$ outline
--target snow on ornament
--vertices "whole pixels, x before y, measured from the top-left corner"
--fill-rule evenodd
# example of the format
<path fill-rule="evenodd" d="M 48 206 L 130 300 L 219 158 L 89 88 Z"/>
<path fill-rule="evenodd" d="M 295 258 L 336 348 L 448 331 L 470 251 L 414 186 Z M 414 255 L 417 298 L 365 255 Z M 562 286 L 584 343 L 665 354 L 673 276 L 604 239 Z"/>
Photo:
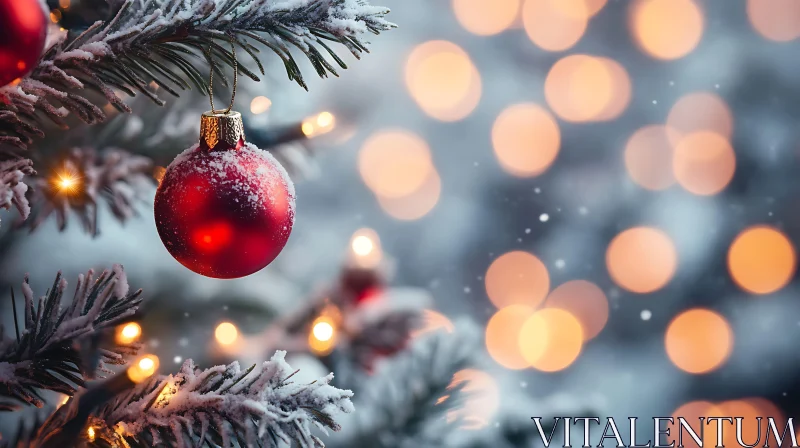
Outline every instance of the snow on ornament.
<path fill-rule="evenodd" d="M 245 142 L 241 113 L 215 110 L 202 114 L 200 142 L 184 151 L 167 168 L 156 193 L 154 211 L 158 232 L 166 248 L 175 259 L 192 271 L 210 277 L 227 279 L 243 277 L 257 272 L 273 261 L 283 249 L 290 235 L 294 221 L 294 187 L 285 170 L 269 153 Z"/>

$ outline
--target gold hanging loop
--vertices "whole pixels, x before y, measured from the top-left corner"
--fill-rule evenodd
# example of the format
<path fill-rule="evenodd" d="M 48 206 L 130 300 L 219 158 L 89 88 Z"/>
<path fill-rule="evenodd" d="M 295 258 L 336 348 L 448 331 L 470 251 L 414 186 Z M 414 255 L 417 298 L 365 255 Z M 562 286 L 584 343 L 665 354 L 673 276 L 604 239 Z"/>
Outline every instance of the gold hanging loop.
<path fill-rule="evenodd" d="M 218 111 L 215 109 L 213 97 L 213 85 L 214 63 L 210 49 L 206 48 L 205 53 L 210 65 L 209 86 L 208 93 L 210 101 L 211 111 L 213 113 L 220 113 L 227 114 L 232 110 L 234 103 L 237 90 L 238 76 L 238 61 L 236 53 L 236 49 L 233 36 L 231 34 L 230 38 L 231 50 L 233 61 L 234 77 L 232 95 L 228 108 L 223 111 Z"/>

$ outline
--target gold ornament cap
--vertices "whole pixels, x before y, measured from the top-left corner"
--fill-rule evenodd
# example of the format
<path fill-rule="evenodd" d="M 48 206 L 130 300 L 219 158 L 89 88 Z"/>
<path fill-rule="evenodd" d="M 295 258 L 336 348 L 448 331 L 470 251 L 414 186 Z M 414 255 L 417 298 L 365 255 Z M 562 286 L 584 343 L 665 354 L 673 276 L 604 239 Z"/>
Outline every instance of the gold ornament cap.
<path fill-rule="evenodd" d="M 226 112 L 212 110 L 202 114 L 201 118 L 200 133 L 200 145 L 210 151 L 219 151 L 233 149 L 241 149 L 245 142 L 242 116 L 239 112 L 233 111 Z"/>

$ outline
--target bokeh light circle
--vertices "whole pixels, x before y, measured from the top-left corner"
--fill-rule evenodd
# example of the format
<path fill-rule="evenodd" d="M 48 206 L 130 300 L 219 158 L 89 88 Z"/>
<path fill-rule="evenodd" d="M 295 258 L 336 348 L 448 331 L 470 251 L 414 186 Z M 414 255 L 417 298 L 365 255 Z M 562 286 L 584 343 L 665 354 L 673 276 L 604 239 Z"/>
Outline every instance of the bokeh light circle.
<path fill-rule="evenodd" d="M 549 274 L 544 263 L 532 254 L 522 251 L 513 251 L 504 254 L 493 261 L 487 270 L 485 277 L 485 284 L 488 297 L 496 307 L 500 308 L 515 304 L 536 307 L 545 299 L 549 291 L 550 283 Z"/>
<path fill-rule="evenodd" d="M 585 0 L 525 0 L 522 11 L 523 24 L 526 32 L 531 41 L 539 47 L 547 51 L 556 52 L 568 49 L 575 45 L 585 33 L 589 18 L 589 10 Z"/>
<path fill-rule="evenodd" d="M 481 93 L 481 82 L 480 75 L 466 52 L 454 43 L 446 41 L 429 41 L 414 48 L 407 61 L 405 71 L 405 81 L 410 94 L 421 109 L 428 115 L 436 119 L 449 122 L 461 120 L 472 112 L 479 102 Z"/>
<path fill-rule="evenodd" d="M 494 152 L 500 164 L 504 170 L 515 176 L 522 177 L 529 177 L 538 175 L 547 170 L 555 160 L 560 149 L 561 137 L 558 125 L 553 117 L 541 107 L 535 104 L 517 104 L 509 107 L 502 112 L 495 121 L 492 130 L 492 141 Z"/>
<path fill-rule="evenodd" d="M 545 308 L 535 312 L 525 321 L 520 330 L 518 342 L 520 351 L 527 362 L 535 369 L 546 372 L 553 372 L 563 370 L 572 364 L 578 357 L 582 349 L 584 339 L 582 326 L 576 317 L 569 312 L 558 308 Z"/>
<path fill-rule="evenodd" d="M 796 251 L 788 237 L 778 230 L 767 226 L 754 226 L 743 231 L 735 238 L 729 249 L 727 258 L 728 270 L 735 283 L 744 290 L 756 294 L 768 294 L 779 290 L 788 284 L 794 275 L 796 267 Z"/>
<path fill-rule="evenodd" d="M 534 312 L 534 308 L 524 305 L 512 305 L 501 309 L 494 314 L 487 324 L 485 332 L 485 342 L 488 353 L 497 363 L 506 368 L 517 370 L 526 368 L 530 365 L 523 356 L 518 345 L 518 339 L 522 326 Z"/>
<path fill-rule="evenodd" d="M 687 448 L 700 448 L 700 447 L 685 428 L 682 428 L 678 421 L 678 417 L 683 417 L 694 432 L 702 442 L 703 447 L 713 447 L 717 446 L 717 429 L 715 423 L 706 421 L 710 417 L 718 417 L 723 416 L 723 411 L 720 407 L 709 401 L 692 401 L 682 405 L 675 410 L 672 414 L 674 421 L 665 425 L 670 429 L 670 433 L 676 438 L 681 430 L 683 446 Z M 701 416 L 705 419 L 702 421 L 698 420 Z M 729 429 L 727 432 L 732 433 Z"/>
<path fill-rule="evenodd" d="M 643 51 L 654 58 L 664 60 L 671 60 L 680 58 L 691 52 L 698 44 L 702 37 L 704 25 L 703 13 L 699 6 L 692 0 L 635 0 L 631 2 L 630 25 L 634 38 Z"/>
<path fill-rule="evenodd" d="M 452 5 L 457 20 L 466 30 L 476 35 L 487 36 L 497 34 L 509 28 L 515 20 L 518 14 L 520 6 L 520 0 L 453 0 Z"/>
<path fill-rule="evenodd" d="M 598 286 L 591 282 L 583 280 L 571 280 L 555 288 L 546 299 L 546 308 L 557 308 L 567 311 L 577 318 L 582 327 L 584 340 L 588 341 L 598 335 L 606 325 L 609 315 L 609 305 L 605 294 Z"/>
<path fill-rule="evenodd" d="M 373 134 L 365 141 L 359 153 L 358 160 L 359 171 L 364 182 L 376 195 L 389 198 L 396 198 L 406 196 L 418 190 L 428 179 L 434 169 L 429 148 L 426 142 L 417 135 L 405 130 L 383 130 Z"/>
<path fill-rule="evenodd" d="M 704 309 L 691 309 L 680 314 L 671 321 L 666 332 L 665 341 L 666 352 L 670 360 L 680 369 L 693 374 L 700 374 L 709 372 L 721 366 L 728 359 L 733 347 L 733 333 L 727 321 L 720 315 L 710 310 Z"/>
<path fill-rule="evenodd" d="M 419 188 L 407 195 L 400 197 L 392 197 L 378 196 L 378 202 L 382 209 L 389 215 L 396 219 L 404 221 L 410 221 L 419 219 L 425 216 L 434 209 L 441 195 L 441 180 L 437 171 L 432 170 L 427 178 Z"/>
<path fill-rule="evenodd" d="M 609 64 L 603 60 L 587 55 L 580 54 L 566 56 L 555 63 L 549 71 L 545 81 L 545 97 L 550 108 L 562 119 L 573 122 L 583 122 L 595 119 L 608 109 L 612 101 L 615 85 Z"/>
<path fill-rule="evenodd" d="M 793 40 L 800 37 L 800 3 L 795 0 L 747 0 L 747 13 L 749 21 L 755 30 L 764 37 L 774 41 L 785 42 Z"/>
<path fill-rule="evenodd" d="M 681 97 L 670 109 L 666 122 L 667 126 L 673 131 L 670 135 L 673 145 L 677 144 L 681 138 L 688 134 L 701 131 L 710 131 L 730 140 L 733 132 L 733 116 L 729 107 L 723 99 L 715 94 L 701 91 L 687 94 Z"/>
<path fill-rule="evenodd" d="M 624 159 L 628 174 L 635 183 L 648 190 L 663 190 L 673 185 L 675 181 L 671 167 L 673 156 L 673 149 L 669 136 L 672 131 L 668 127 L 660 125 L 648 125 L 639 129 L 628 139 L 625 149 Z"/>
<path fill-rule="evenodd" d="M 678 258 L 674 244 L 667 234 L 658 229 L 650 227 L 634 227 L 626 230 L 617 235 L 609 244 L 606 254 L 606 263 L 610 276 L 615 283 L 626 290 L 637 293 L 651 293 L 664 287 L 674 275 L 677 268 Z"/>
<path fill-rule="evenodd" d="M 734 151 L 728 140 L 716 133 L 707 131 L 702 131 L 689 134 L 682 138 L 673 150 L 673 174 L 678 183 L 686 190 L 697 195 L 713 195 L 723 191 L 733 178 L 736 167 L 736 159 Z"/>

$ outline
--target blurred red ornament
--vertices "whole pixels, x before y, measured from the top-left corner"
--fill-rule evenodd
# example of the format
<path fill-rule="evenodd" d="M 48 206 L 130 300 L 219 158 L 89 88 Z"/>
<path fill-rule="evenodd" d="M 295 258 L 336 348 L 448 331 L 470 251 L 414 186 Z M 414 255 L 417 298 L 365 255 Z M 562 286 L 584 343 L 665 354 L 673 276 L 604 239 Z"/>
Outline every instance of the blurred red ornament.
<path fill-rule="evenodd" d="M 43 51 L 46 39 L 47 23 L 47 18 L 39 0 L 0 0 L 0 87 L 4 86 L 12 81 L 29 73 L 36 65 Z"/>
<path fill-rule="evenodd" d="M 356 304 L 360 304 L 371 300 L 378 297 L 383 293 L 384 285 L 384 280 L 382 275 L 378 270 L 358 267 L 348 267 L 342 272 L 340 280 L 340 287 L 344 295 Z"/>
<path fill-rule="evenodd" d="M 257 272 L 274 260 L 286 244 L 294 223 L 294 188 L 283 167 L 267 152 L 245 142 L 239 112 L 203 114 L 201 125 L 201 142 L 178 156 L 167 169 L 156 193 L 154 208 L 157 229 L 164 245 L 173 257 L 186 267 L 197 273 L 214 278 L 238 278 Z"/>

